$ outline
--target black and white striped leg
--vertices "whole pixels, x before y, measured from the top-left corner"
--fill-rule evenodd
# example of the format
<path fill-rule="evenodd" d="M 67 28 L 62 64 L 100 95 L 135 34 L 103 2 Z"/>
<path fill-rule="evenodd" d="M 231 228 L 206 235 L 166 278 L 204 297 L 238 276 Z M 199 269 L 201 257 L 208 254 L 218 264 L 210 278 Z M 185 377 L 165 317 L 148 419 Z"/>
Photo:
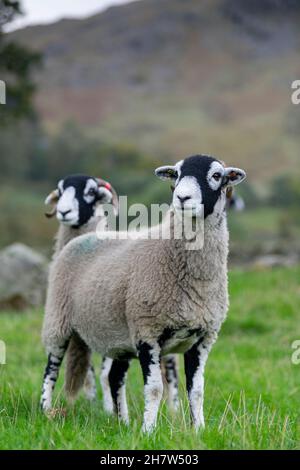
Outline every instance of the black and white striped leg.
<path fill-rule="evenodd" d="M 87 372 L 84 384 L 84 391 L 85 395 L 88 400 L 93 401 L 96 397 L 97 392 L 96 389 L 96 383 L 94 367 L 91 363 L 90 365 Z"/>
<path fill-rule="evenodd" d="M 100 376 L 100 382 L 102 387 L 103 399 L 103 405 L 104 409 L 107 413 L 111 414 L 114 412 L 114 408 L 109 381 L 109 375 L 111 368 L 113 360 L 111 358 L 105 357 L 104 357 L 102 362 L 102 366 Z"/>
<path fill-rule="evenodd" d="M 129 359 L 125 357 L 121 359 L 114 359 L 111 366 L 109 374 L 109 380 L 110 388 L 114 406 L 114 410 L 117 415 L 119 419 L 127 424 L 129 423 L 129 417 L 126 396 L 126 387 L 125 383 L 127 371 L 129 366 Z"/>
<path fill-rule="evenodd" d="M 144 408 L 143 431 L 149 433 L 155 428 L 159 407 L 163 393 L 163 385 L 160 361 L 161 350 L 158 344 L 151 345 L 141 341 L 137 346 L 139 359 L 143 373 L 144 383 L 144 397 L 145 401 Z"/>
<path fill-rule="evenodd" d="M 206 363 L 210 349 L 211 349 L 212 343 L 201 338 L 184 356 L 184 360 L 186 379 L 186 383 L 189 401 L 192 422 L 197 430 L 205 427 L 203 408 L 204 396 L 204 372 Z"/>
<path fill-rule="evenodd" d="M 164 367 L 166 383 L 167 392 L 167 396 L 169 408 L 173 411 L 177 411 L 179 407 L 178 381 L 176 357 L 175 355 L 168 355 L 162 358 Z"/>
<path fill-rule="evenodd" d="M 48 356 L 48 360 L 44 375 L 42 389 L 42 393 L 41 397 L 40 404 L 42 411 L 46 412 L 51 410 L 52 404 L 52 398 L 53 392 L 58 376 L 60 367 L 66 351 L 68 345 L 68 341 L 61 346 L 54 347 L 52 351 Z"/>

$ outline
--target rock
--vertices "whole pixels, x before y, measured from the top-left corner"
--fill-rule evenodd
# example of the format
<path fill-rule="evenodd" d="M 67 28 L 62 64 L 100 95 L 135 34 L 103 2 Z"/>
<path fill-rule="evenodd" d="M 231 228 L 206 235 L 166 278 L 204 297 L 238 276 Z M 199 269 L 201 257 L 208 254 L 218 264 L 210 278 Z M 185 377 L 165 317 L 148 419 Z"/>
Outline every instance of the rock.
<path fill-rule="evenodd" d="M 10 309 L 17 310 L 23 310 L 29 307 L 37 307 L 44 304 L 47 284 L 48 272 L 48 262 L 45 257 L 28 247 L 20 243 L 15 243 L 0 251 L 0 310 Z"/>

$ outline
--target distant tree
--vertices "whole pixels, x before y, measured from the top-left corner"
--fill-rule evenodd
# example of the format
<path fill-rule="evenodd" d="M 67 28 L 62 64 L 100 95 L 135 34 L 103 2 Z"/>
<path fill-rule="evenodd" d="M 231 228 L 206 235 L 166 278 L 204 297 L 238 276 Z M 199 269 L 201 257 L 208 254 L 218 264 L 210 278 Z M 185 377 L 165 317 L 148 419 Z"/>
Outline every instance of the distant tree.
<path fill-rule="evenodd" d="M 34 111 L 32 103 L 33 94 L 35 89 L 32 79 L 32 72 L 35 67 L 41 63 L 41 55 L 7 39 L 3 31 L 3 26 L 12 20 L 16 15 L 21 14 L 20 1 L 0 0 L 0 79 L 5 81 L 6 87 L 6 106 L 0 106 L 0 116 L 1 124 L 5 124 L 25 117 L 34 118 Z"/>

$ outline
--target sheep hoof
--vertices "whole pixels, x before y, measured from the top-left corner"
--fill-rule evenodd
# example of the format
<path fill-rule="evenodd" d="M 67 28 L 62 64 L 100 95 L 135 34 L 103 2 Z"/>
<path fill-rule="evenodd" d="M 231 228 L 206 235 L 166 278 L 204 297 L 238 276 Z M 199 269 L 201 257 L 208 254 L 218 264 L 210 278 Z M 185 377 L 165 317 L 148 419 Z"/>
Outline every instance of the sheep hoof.
<path fill-rule="evenodd" d="M 143 433 L 146 434 L 150 435 L 154 430 L 156 425 L 152 424 L 143 423 L 142 430 Z"/>
<path fill-rule="evenodd" d="M 94 402 L 96 398 L 96 397 L 97 394 L 95 390 L 90 390 L 92 389 L 85 388 L 84 392 L 86 399 L 90 402 Z"/>
<path fill-rule="evenodd" d="M 107 400 L 109 401 L 103 401 L 103 408 L 106 413 L 110 415 L 113 415 L 114 413 L 114 406 L 112 400 Z"/>
<path fill-rule="evenodd" d="M 198 423 L 196 424 L 195 422 L 194 427 L 196 432 L 201 432 L 205 430 L 205 424 L 204 419 L 202 420 Z"/>
<path fill-rule="evenodd" d="M 66 418 L 67 414 L 67 410 L 64 408 L 52 408 L 45 413 L 48 418 L 51 419 L 62 418 Z"/>

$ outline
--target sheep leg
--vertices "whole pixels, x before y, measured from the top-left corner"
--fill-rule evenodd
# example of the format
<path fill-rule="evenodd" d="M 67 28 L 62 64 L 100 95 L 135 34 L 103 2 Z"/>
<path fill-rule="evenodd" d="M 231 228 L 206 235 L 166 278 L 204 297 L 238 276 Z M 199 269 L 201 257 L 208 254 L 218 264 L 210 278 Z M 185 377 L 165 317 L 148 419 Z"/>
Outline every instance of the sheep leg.
<path fill-rule="evenodd" d="M 163 393 L 163 385 L 160 361 L 161 355 L 161 350 L 158 344 L 150 345 L 144 342 L 140 342 L 137 347 L 139 359 L 143 374 L 144 382 L 144 395 L 145 403 L 143 425 L 142 431 L 149 433 L 156 427 L 157 416 Z"/>
<path fill-rule="evenodd" d="M 102 387 L 103 397 L 103 405 L 104 409 L 107 413 L 112 414 L 114 411 L 114 407 L 109 381 L 109 375 L 111 368 L 113 360 L 112 359 L 107 357 L 103 357 L 102 366 L 100 376 L 100 382 Z"/>
<path fill-rule="evenodd" d="M 68 344 L 68 340 L 65 343 L 59 346 L 53 347 L 51 352 L 49 353 L 46 367 L 43 380 L 42 393 L 41 397 L 40 404 L 42 411 L 46 412 L 51 410 L 52 404 L 52 397 L 54 389 L 58 376 L 60 367 L 66 351 Z"/>
<path fill-rule="evenodd" d="M 126 387 L 125 382 L 127 371 L 129 367 L 129 360 L 126 356 L 122 358 L 113 360 L 109 373 L 109 383 L 114 406 L 114 410 L 117 415 L 119 419 L 127 424 L 129 423 L 129 417 L 126 396 Z"/>
<path fill-rule="evenodd" d="M 96 388 L 96 384 L 95 373 L 94 368 L 92 364 L 90 364 L 87 372 L 84 384 L 84 390 L 86 398 L 91 401 L 95 399 L 97 393 Z"/>
<path fill-rule="evenodd" d="M 167 396 L 169 408 L 173 411 L 177 411 L 179 407 L 178 384 L 178 378 L 176 362 L 176 355 L 168 355 L 162 358 L 162 367 L 164 374 L 166 382 Z"/>
<path fill-rule="evenodd" d="M 184 360 L 186 380 L 186 384 L 188 395 L 192 422 L 197 430 L 205 427 L 204 415 L 203 413 L 204 391 L 204 373 L 205 365 L 212 345 L 202 337 L 189 351 L 187 351 L 184 356 Z"/>

